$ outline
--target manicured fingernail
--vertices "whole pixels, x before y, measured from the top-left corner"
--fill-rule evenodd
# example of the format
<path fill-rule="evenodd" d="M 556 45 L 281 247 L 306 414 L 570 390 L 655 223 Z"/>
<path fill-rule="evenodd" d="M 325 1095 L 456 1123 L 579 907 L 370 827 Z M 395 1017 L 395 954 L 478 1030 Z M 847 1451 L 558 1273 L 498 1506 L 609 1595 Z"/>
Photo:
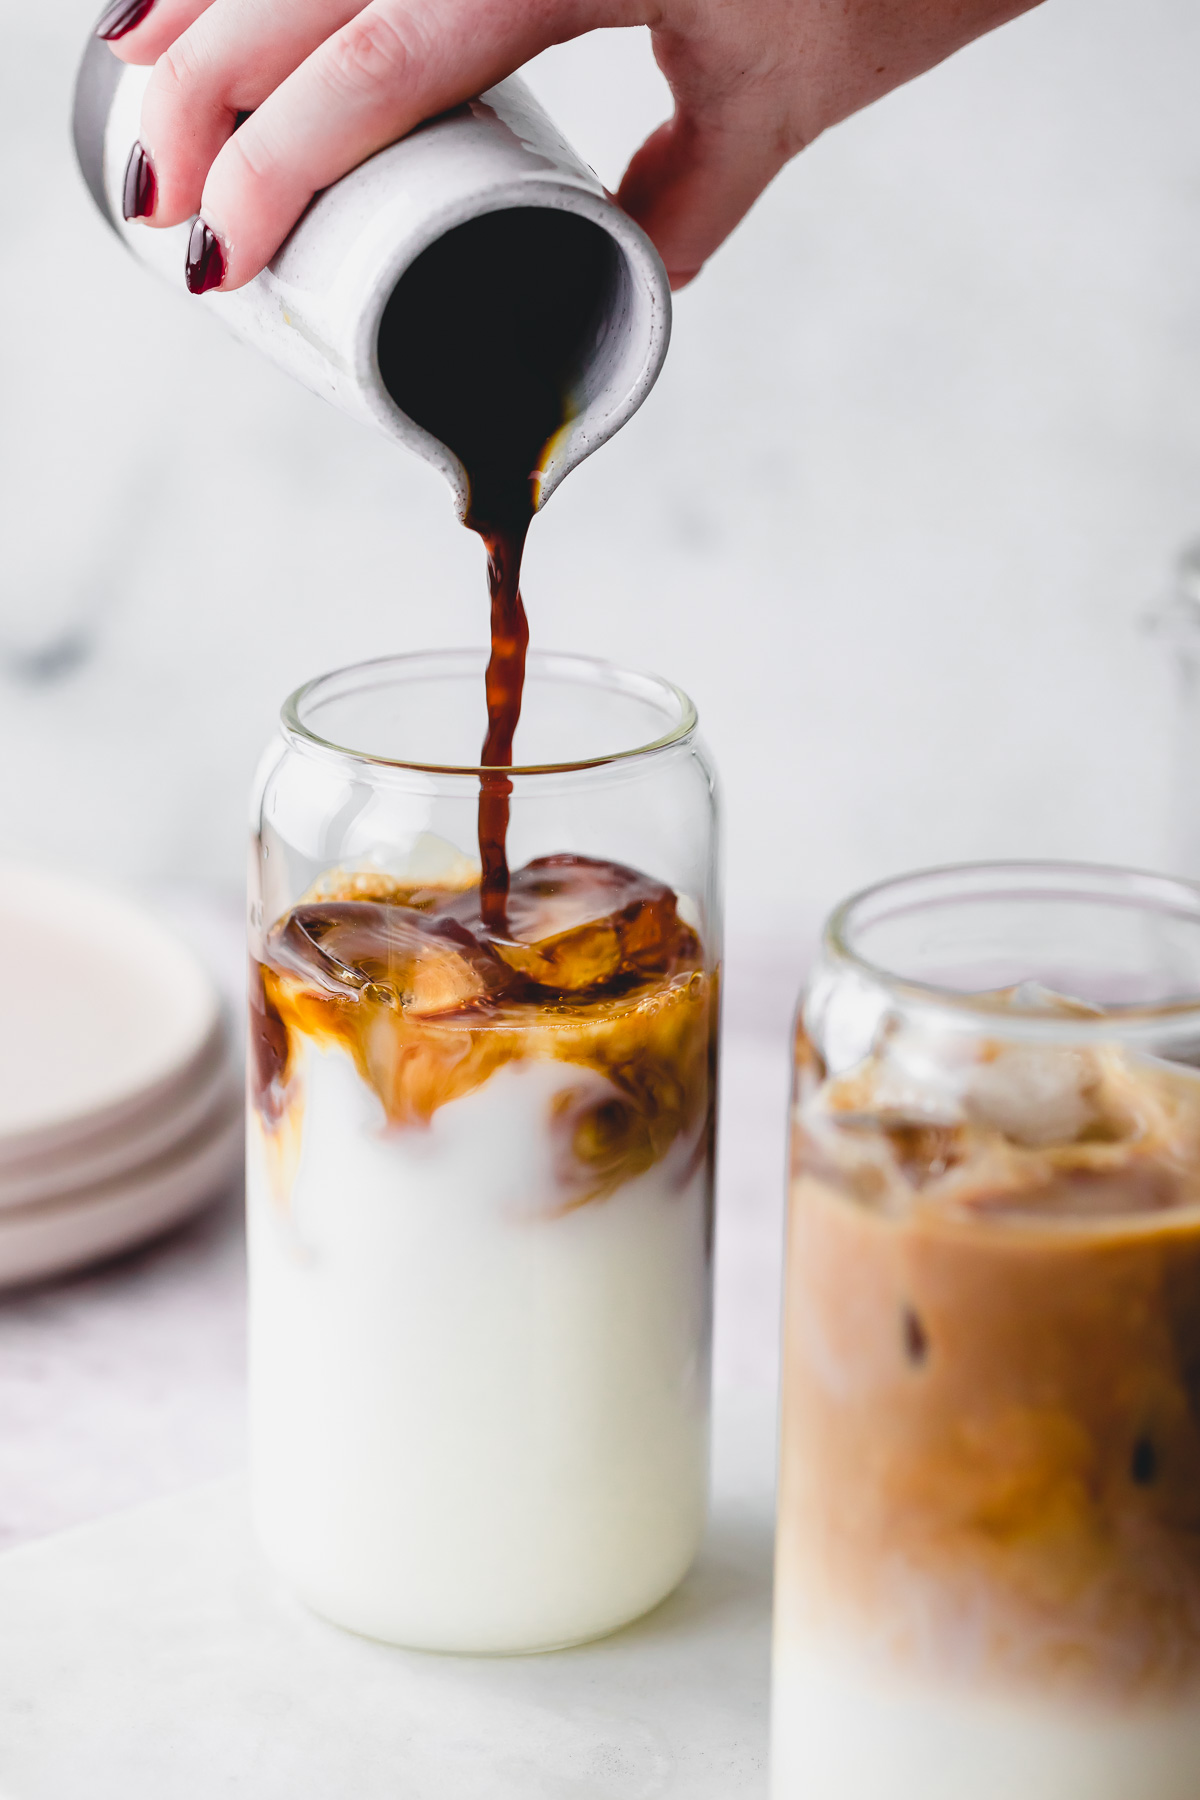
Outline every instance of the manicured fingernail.
<path fill-rule="evenodd" d="M 189 291 L 197 296 L 220 286 L 226 271 L 226 258 L 220 241 L 212 229 L 199 217 L 193 225 L 190 237 L 186 265 L 186 280 Z"/>
<path fill-rule="evenodd" d="M 156 0 L 116 0 L 104 13 L 95 28 L 95 36 L 107 42 L 119 39 L 137 27 L 152 9 Z"/>
<path fill-rule="evenodd" d="M 126 220 L 146 218 L 153 213 L 157 198 L 157 180 L 151 159 L 139 141 L 135 141 L 126 168 L 123 196 L 123 215 Z"/>

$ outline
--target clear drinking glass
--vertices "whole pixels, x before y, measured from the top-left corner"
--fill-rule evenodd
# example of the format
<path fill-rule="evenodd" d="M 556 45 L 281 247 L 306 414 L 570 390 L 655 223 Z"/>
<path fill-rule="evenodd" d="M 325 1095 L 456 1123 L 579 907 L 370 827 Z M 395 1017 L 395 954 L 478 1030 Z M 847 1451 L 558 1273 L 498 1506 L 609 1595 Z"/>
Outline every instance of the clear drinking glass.
<path fill-rule="evenodd" d="M 1182 1800 L 1200 1793 L 1200 962 L 1200 888 L 1166 877 L 1068 864 L 1000 864 L 915 874 L 861 893 L 833 913 L 798 1022 L 792 1132 L 773 1721 L 776 1800 Z"/>
<path fill-rule="evenodd" d="M 315 1611 L 372 1637 L 443 1650 L 499 1652 L 547 1648 L 606 1633 L 653 1606 L 678 1583 L 696 1552 L 706 1501 L 713 1165 L 720 930 L 714 783 L 689 699 L 667 682 L 576 656 L 531 655 L 511 783 L 507 931 L 481 932 L 476 844 L 486 652 L 400 655 L 327 675 L 292 696 L 261 772 L 251 876 L 251 1095 L 248 1166 L 252 1479 L 257 1528 L 270 1558 Z"/>

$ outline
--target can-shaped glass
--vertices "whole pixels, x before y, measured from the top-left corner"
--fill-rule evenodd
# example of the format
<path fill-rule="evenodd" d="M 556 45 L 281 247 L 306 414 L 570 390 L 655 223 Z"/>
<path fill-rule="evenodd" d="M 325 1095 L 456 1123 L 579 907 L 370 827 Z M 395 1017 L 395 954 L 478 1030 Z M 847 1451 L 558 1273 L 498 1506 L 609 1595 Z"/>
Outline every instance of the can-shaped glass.
<path fill-rule="evenodd" d="M 252 1497 L 258 1533 L 271 1561 L 316 1612 L 373 1638 L 438 1650 L 505 1653 L 557 1647 L 609 1632 L 655 1605 L 681 1580 L 697 1549 L 706 1507 L 713 1175 L 721 933 L 715 787 L 690 700 L 669 683 L 578 656 L 530 654 L 513 769 L 472 767 L 485 733 L 485 652 L 457 651 L 386 658 L 316 679 L 290 698 L 261 769 L 253 816 L 248 1197 Z M 508 886 L 501 926 L 483 924 L 476 836 L 481 788 L 507 809 Z"/>
<path fill-rule="evenodd" d="M 859 894 L 832 915 L 798 1018 L 787 1255 L 773 1713 L 774 1800 L 1185 1800 L 1200 1790 L 1200 888 L 1170 878 L 1081 864 L 996 864 L 914 874 Z"/>

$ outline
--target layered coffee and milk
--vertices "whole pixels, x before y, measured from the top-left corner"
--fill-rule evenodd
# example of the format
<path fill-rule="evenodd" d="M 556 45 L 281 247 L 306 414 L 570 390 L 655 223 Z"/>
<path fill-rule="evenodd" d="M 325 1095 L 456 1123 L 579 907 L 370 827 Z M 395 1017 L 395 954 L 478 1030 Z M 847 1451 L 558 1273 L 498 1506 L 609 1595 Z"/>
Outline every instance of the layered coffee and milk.
<path fill-rule="evenodd" d="M 677 1583 L 696 1551 L 705 1503 L 708 1313 L 716 992 L 688 906 L 671 888 L 614 863 L 567 855 L 542 857 L 511 873 L 503 936 L 483 923 L 479 868 L 461 859 L 434 882 L 335 870 L 271 928 L 253 978 L 254 1099 L 250 1163 L 254 1484 L 259 1527 L 276 1563 L 314 1609 L 367 1634 L 427 1647 L 488 1651 L 543 1648 L 597 1635 L 648 1609 Z"/>
<path fill-rule="evenodd" d="M 911 1018 L 885 1031 L 866 1059 L 832 1074 L 801 1032 L 793 1136 L 777 1592 L 773 1796 L 783 1800 L 1185 1800 L 1200 1792 L 1200 1074 L 1097 1037 L 1094 1009 L 1023 991 L 1015 1003 L 1045 1012 L 1047 1032 L 1018 1042 L 1002 1026 L 973 1036 Z"/>
<path fill-rule="evenodd" d="M 396 288 L 378 337 L 380 373 L 398 406 L 458 457 L 469 483 L 468 523 L 487 548 L 491 638 L 484 692 L 487 720 L 476 777 L 478 862 L 446 846 L 437 873 L 406 868 L 386 842 L 379 865 L 334 869 L 260 934 L 252 980 L 253 1112 L 250 1129 L 251 1386 L 254 1506 L 269 1555 L 314 1609 L 358 1631 L 408 1645 L 476 1652 L 544 1649 L 605 1633 L 650 1608 L 680 1580 L 698 1547 L 705 1505 L 717 959 L 692 899 L 640 870 L 559 848 L 587 842 L 587 786 L 574 813 L 546 811 L 544 792 L 521 821 L 546 852 L 511 871 L 508 839 L 528 637 L 519 579 L 525 539 L 540 496 L 539 472 L 576 403 L 576 386 L 604 321 L 613 244 L 594 223 L 553 209 L 515 208 L 469 221 L 423 252 Z"/>

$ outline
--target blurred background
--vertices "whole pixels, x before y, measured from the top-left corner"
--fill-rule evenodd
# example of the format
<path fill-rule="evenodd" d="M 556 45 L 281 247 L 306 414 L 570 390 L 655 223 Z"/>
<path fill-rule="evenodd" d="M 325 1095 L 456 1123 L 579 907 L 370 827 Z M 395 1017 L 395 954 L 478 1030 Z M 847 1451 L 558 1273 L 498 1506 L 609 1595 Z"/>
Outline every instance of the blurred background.
<path fill-rule="evenodd" d="M 724 779 L 732 937 L 806 939 L 827 903 L 855 885 L 910 865 L 992 855 L 1062 855 L 1169 864 L 1168 652 L 1144 627 L 1180 543 L 1200 527 L 1200 141 L 1194 125 L 1200 15 L 1190 0 L 1052 0 L 824 138 L 792 165 L 680 304 L 666 372 L 640 416 L 556 495 L 531 536 L 525 589 L 535 642 L 602 654 L 670 674 L 693 693 Z M 127 879 L 240 890 L 249 781 L 283 694 L 312 673 L 361 656 L 485 636 L 480 548 L 458 525 L 439 477 L 290 383 L 133 264 L 97 216 L 74 170 L 68 128 L 70 85 L 96 0 L 11 11 L 0 124 L 12 177 L 3 196 L 3 574 L 0 589 L 0 851 Z M 527 73 L 563 130 L 611 187 L 637 143 L 670 109 L 644 33 L 619 31 L 548 52 Z"/>
<path fill-rule="evenodd" d="M 717 1267 L 717 1385 L 769 1393 L 775 1379 L 789 1011 L 820 914 L 850 888 L 910 866 L 988 856 L 1069 856 L 1200 871 L 1200 833 L 1189 773 L 1200 750 L 1200 560 L 1188 604 L 1156 633 L 1178 551 L 1200 531 L 1200 136 L 1194 123 L 1200 13 L 1191 0 L 1053 0 L 827 136 L 792 164 L 677 307 L 674 343 L 660 384 L 634 421 L 560 489 L 531 535 L 525 589 L 534 642 L 648 666 L 692 691 L 724 780 L 731 935 Z M 0 130 L 10 178 L 3 188 L 0 641 L 0 859 L 28 859 L 157 894 L 235 997 L 243 964 L 240 918 L 249 783 L 284 694 L 315 672 L 368 655 L 485 638 L 482 555 L 429 468 L 310 397 L 133 264 L 95 212 L 74 167 L 68 124 L 73 75 L 98 0 L 9 9 Z M 0 1545 L 235 1466 L 242 1456 L 242 1259 L 236 1194 L 221 1209 L 133 1259 L 0 1304 Z M 560 126 L 609 186 L 670 104 L 643 32 L 600 34 L 543 56 L 526 73 Z M 1176 699 L 1192 682 L 1192 732 L 1179 729 Z"/>

